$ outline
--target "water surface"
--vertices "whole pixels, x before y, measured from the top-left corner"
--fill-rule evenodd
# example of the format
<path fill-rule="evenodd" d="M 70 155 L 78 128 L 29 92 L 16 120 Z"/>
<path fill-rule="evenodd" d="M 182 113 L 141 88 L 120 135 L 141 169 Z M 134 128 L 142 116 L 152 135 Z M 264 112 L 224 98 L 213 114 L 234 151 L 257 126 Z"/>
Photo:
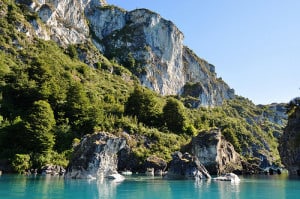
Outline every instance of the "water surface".
<path fill-rule="evenodd" d="M 113 199 L 117 198 L 124 199 L 131 198 L 141 199 L 139 198 L 152 199 L 156 198 L 169 199 L 183 199 L 206 198 L 213 199 L 217 198 L 224 199 L 234 198 L 241 199 L 264 199 L 271 198 L 269 199 L 299 198 L 300 194 L 300 179 L 291 179 L 284 175 L 241 177 L 241 183 L 209 181 L 204 180 L 202 181 L 185 180 L 179 181 L 169 180 L 165 180 L 155 177 L 137 176 L 127 177 L 125 181 L 118 183 L 108 180 L 67 180 L 62 177 L 42 176 L 2 175 L 0 178 L 0 199 L 15 199 L 19 198 L 30 199 L 65 199 L 69 198 L 76 199 Z"/>

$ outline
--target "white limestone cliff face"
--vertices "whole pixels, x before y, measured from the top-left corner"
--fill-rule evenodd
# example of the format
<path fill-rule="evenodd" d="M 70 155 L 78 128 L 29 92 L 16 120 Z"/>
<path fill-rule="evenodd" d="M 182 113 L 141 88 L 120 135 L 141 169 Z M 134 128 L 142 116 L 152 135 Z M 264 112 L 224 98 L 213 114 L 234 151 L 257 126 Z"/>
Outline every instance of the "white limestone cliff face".
<path fill-rule="evenodd" d="M 142 84 L 147 87 L 163 95 L 171 95 L 182 94 L 184 86 L 187 82 L 198 83 L 202 85 L 197 96 L 192 96 L 200 99 L 196 106 L 202 105 L 207 106 L 221 105 L 224 99 L 229 99 L 234 98 L 234 90 L 229 88 L 228 85 L 216 77 L 214 66 L 196 56 L 193 52 L 183 45 L 183 41 L 184 37 L 181 31 L 170 21 L 163 19 L 160 15 L 146 9 L 139 9 L 128 12 L 116 7 L 101 7 L 89 12 L 87 16 L 90 22 L 93 33 L 96 38 L 95 42 L 100 50 L 107 56 L 117 60 L 125 65 L 130 54 L 135 60 L 135 66 L 130 69 L 138 75 Z"/>
<path fill-rule="evenodd" d="M 183 90 L 181 94 L 185 96 L 191 96 L 199 99 L 194 106 L 210 106 L 221 105 L 224 99 L 233 99 L 235 95 L 234 90 L 229 87 L 221 78 L 217 78 L 215 71 L 215 67 L 204 60 L 200 58 L 188 48 L 184 46 L 183 55 L 183 62 L 184 68 L 185 82 L 188 82 L 193 85 L 193 89 L 191 89 L 191 93 L 186 86 Z"/>
<path fill-rule="evenodd" d="M 167 95 L 178 94 L 185 83 L 185 77 L 182 58 L 183 46 L 183 35 L 171 21 L 167 21 L 157 14 L 144 9 L 142 10 L 136 10 L 131 12 L 128 16 L 128 20 L 133 22 L 136 27 L 142 26 L 143 27 L 141 31 L 142 39 L 144 41 L 143 48 L 133 55 L 137 56 L 137 60 L 143 60 L 143 56 L 146 62 L 144 66 L 145 74 L 141 76 L 141 82 L 146 86 L 163 95 Z M 139 54 L 143 55 L 139 56 Z"/>
<path fill-rule="evenodd" d="M 40 38 L 47 40 L 51 39 L 55 41 L 61 45 L 65 45 L 84 42 L 89 36 L 89 28 L 84 13 L 97 6 L 102 6 L 107 4 L 105 0 L 98 1 L 100 0 L 39 0 L 35 1 L 31 0 L 18 0 L 15 2 L 26 4 L 34 11 L 38 13 L 38 15 L 41 20 L 45 24 L 47 28 L 38 23 L 36 20 L 32 20 L 31 23 L 36 31 L 36 35 Z"/>
<path fill-rule="evenodd" d="M 146 9 L 137 9 L 129 12 L 114 6 L 108 6 L 105 0 L 90 0 L 17 0 L 18 3 L 22 3 L 28 5 L 32 11 L 37 12 L 40 20 L 34 19 L 30 21 L 37 37 L 47 40 L 52 39 L 64 47 L 70 44 L 83 43 L 91 38 L 96 47 L 105 55 L 109 58 L 113 58 L 127 67 L 140 78 L 141 84 L 163 95 L 175 95 L 184 93 L 187 97 L 191 93 L 185 92 L 184 87 L 188 82 L 198 84 L 198 93 L 192 96 L 199 99 L 193 106 L 210 106 L 221 105 L 224 99 L 229 99 L 234 98 L 234 91 L 228 87 L 226 83 L 217 78 L 215 71 L 214 66 L 196 56 L 193 52 L 183 45 L 184 34 L 170 21 L 164 19 L 158 14 Z M 128 65 L 128 60 L 130 56 L 134 59 L 134 66 Z"/>
<path fill-rule="evenodd" d="M 126 11 L 116 7 L 104 7 L 100 8 L 101 7 L 93 9 L 91 11 L 86 13 L 86 15 L 89 21 L 90 25 L 91 28 L 96 37 L 101 40 L 102 39 L 111 34 L 114 30 L 119 30 L 125 26 L 126 22 L 125 18 L 126 14 Z"/>
<path fill-rule="evenodd" d="M 145 9 L 140 9 L 128 12 L 116 7 L 106 7 L 93 10 L 87 16 L 90 22 L 93 33 L 100 42 L 97 46 L 107 55 L 112 58 L 113 57 L 120 61 L 124 61 L 129 53 L 133 54 L 134 59 L 138 61 L 143 71 L 143 73 L 140 77 L 142 84 L 161 94 L 166 95 L 178 93 L 185 83 L 184 78 L 182 61 L 183 39 L 183 35 L 172 22 L 166 20 L 157 14 Z"/>

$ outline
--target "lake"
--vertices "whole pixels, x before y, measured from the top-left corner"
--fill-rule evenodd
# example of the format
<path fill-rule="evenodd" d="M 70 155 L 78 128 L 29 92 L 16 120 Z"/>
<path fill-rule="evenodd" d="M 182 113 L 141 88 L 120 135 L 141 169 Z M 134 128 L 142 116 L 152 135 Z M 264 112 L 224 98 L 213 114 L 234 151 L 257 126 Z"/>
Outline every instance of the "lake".
<path fill-rule="evenodd" d="M 116 198 L 125 199 L 129 198 L 140 199 L 154 198 L 171 199 L 183 199 L 206 198 L 213 199 L 217 198 L 224 199 L 234 198 L 241 199 L 269 199 L 299 198 L 300 194 L 300 178 L 292 179 L 285 175 L 240 177 L 241 179 L 240 183 L 223 182 L 210 180 L 211 181 L 177 180 L 165 180 L 157 177 L 135 176 L 127 177 L 122 183 L 116 183 L 107 179 L 101 180 L 67 180 L 62 177 L 42 176 L 3 175 L 0 178 L 0 199 L 15 199 L 19 198 L 30 199 L 101 199 L 109 199 Z"/>

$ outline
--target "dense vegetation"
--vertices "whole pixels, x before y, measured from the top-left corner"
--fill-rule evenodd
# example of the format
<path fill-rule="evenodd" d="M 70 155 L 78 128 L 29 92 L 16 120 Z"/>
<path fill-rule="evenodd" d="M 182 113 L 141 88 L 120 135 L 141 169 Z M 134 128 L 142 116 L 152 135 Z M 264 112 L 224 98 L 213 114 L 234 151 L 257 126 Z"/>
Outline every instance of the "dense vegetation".
<path fill-rule="evenodd" d="M 83 135 L 99 131 L 107 131 L 117 134 L 124 131 L 136 137 L 130 144 L 136 156 L 142 160 L 153 154 L 169 161 L 171 152 L 178 150 L 200 131 L 214 127 L 220 128 L 227 139 L 232 142 L 236 150 L 245 156 L 250 158 L 255 155 L 252 148 L 256 147 L 261 148 L 262 154 L 270 152 L 274 157 L 274 161 L 280 162 L 277 149 L 277 140 L 271 132 L 281 127 L 264 120 L 257 120 L 264 110 L 256 106 L 249 100 L 239 97 L 234 100 L 225 102 L 222 107 L 194 109 L 183 105 L 187 97 L 173 96 L 163 97 L 147 89 L 140 86 L 138 80 L 128 69 L 134 72 L 135 61 L 131 59 L 121 65 L 114 60 L 109 60 L 102 55 L 88 42 L 84 44 L 59 47 L 55 42 L 38 39 L 32 35 L 27 35 L 20 27 L 30 30 L 30 20 L 40 20 L 34 14 L 10 1 L 2 1 L 0 13 L 0 127 L 0 159 L 6 159 L 16 172 L 21 172 L 30 168 L 39 168 L 48 163 L 66 166 L 72 153 L 72 149 Z M 90 60 L 81 56 L 83 52 L 93 52 L 94 59 L 92 64 L 87 64 Z M 139 134 L 151 140 L 151 144 L 145 145 L 143 139 L 139 139 Z"/>

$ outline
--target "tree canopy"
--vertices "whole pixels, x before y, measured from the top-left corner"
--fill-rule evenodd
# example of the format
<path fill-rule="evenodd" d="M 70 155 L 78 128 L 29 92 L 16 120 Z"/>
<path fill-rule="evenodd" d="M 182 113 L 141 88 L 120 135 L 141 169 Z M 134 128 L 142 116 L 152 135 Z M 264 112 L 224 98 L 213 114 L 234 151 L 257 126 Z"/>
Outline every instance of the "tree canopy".
<path fill-rule="evenodd" d="M 54 134 L 53 130 L 56 123 L 53 111 L 49 103 L 45 101 L 41 100 L 35 102 L 34 103 L 26 118 L 24 119 L 25 125 L 26 138 L 28 141 L 27 145 L 31 151 L 38 153 L 46 153 L 52 150 L 55 143 Z"/>
<path fill-rule="evenodd" d="M 183 133 L 187 121 L 187 117 L 185 113 L 184 107 L 182 103 L 176 99 L 171 97 L 169 98 L 168 98 L 166 103 L 164 107 L 163 108 L 163 120 L 166 124 L 167 127 L 172 131 L 179 133 Z"/>

